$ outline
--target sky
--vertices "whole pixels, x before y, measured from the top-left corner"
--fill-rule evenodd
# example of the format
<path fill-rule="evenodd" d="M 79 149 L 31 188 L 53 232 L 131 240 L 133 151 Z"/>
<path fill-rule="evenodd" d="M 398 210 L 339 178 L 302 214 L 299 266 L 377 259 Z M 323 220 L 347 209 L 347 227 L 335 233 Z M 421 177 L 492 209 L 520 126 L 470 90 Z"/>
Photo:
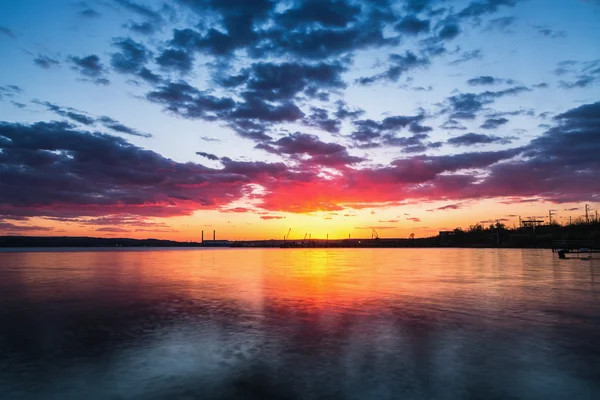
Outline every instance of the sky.
<path fill-rule="evenodd" d="M 562 223 L 582 217 L 587 203 L 593 216 L 600 204 L 600 0 L 173 0 L 165 1 L 105 0 L 4 0 L 0 7 L 0 234 L 153 238 L 193 241 L 216 230 L 218 240 L 281 239 L 291 228 L 291 240 L 309 234 L 314 238 L 371 237 L 374 228 L 381 237 L 433 236 L 439 231 L 499 221 L 513 227 L 522 218 L 552 219 Z"/>

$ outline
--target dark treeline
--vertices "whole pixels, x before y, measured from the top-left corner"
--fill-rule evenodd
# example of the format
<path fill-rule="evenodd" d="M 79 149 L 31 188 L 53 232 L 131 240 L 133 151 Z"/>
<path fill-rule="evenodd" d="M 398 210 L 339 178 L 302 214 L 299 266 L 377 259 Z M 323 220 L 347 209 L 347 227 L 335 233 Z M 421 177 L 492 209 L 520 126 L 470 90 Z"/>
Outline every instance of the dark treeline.
<path fill-rule="evenodd" d="M 511 228 L 499 222 L 485 226 L 478 224 L 471 226 L 465 230 L 458 228 L 452 231 L 441 232 L 436 238 L 438 245 L 447 246 L 489 246 L 512 247 L 552 247 L 553 243 L 561 241 L 585 243 L 595 247 L 600 247 L 600 222 L 596 221 L 587 222 L 583 221 L 565 225 L 554 224 L 538 225 L 529 225 Z"/>

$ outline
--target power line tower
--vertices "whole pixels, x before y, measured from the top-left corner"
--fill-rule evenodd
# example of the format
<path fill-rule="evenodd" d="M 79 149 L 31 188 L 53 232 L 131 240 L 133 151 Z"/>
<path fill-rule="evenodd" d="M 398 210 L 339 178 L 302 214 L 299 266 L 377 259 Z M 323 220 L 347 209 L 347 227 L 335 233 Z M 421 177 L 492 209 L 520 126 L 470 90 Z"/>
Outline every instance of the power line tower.
<path fill-rule="evenodd" d="M 585 204 L 585 213 L 586 223 L 589 223 L 589 212 L 590 208 L 589 204 Z"/>

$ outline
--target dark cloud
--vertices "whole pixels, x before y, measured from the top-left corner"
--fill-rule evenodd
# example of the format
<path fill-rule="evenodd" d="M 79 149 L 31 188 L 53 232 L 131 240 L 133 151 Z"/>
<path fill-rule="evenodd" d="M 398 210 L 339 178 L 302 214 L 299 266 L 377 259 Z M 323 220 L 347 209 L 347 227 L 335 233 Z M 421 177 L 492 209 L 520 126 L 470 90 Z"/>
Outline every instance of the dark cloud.
<path fill-rule="evenodd" d="M 5 232 L 16 233 L 20 233 L 28 231 L 43 231 L 47 232 L 55 229 L 53 227 L 49 227 L 29 225 L 25 225 L 15 224 L 8 222 L 4 222 L 0 220 L 0 231 Z"/>
<path fill-rule="evenodd" d="M 193 66 L 194 59 L 188 52 L 181 50 L 172 49 L 168 49 L 163 51 L 161 55 L 156 58 L 156 63 L 166 70 L 176 71 L 182 74 L 190 72 Z"/>
<path fill-rule="evenodd" d="M 415 12 L 421 12 L 427 9 L 431 4 L 435 2 L 435 0 L 406 0 L 404 4 L 404 8 L 408 11 Z"/>
<path fill-rule="evenodd" d="M 297 2 L 293 7 L 276 16 L 275 22 L 288 29 L 302 28 L 310 25 L 318 26 L 340 28 L 344 28 L 352 23 L 357 21 L 361 11 L 361 7 L 344 0 L 306 0 L 301 2 Z"/>
<path fill-rule="evenodd" d="M 595 177 L 600 167 L 600 160 L 597 155 L 600 150 L 600 102 L 577 107 L 554 117 L 556 124 L 541 136 L 532 140 L 522 158 L 492 167 L 489 176 L 479 190 L 484 191 L 490 196 L 517 196 L 521 197 L 542 196 L 546 200 L 558 202 L 593 201 L 600 193 L 600 185 Z"/>
<path fill-rule="evenodd" d="M 131 231 L 130 230 L 122 228 L 114 227 L 104 227 L 100 228 L 97 228 L 96 231 L 99 232 L 118 233 L 128 233 Z"/>
<path fill-rule="evenodd" d="M 470 79 L 466 82 L 471 86 L 481 86 L 488 85 L 507 84 L 512 85 L 516 84 L 516 81 L 509 79 L 505 79 L 489 76 L 478 76 L 478 77 Z"/>
<path fill-rule="evenodd" d="M 45 69 L 49 69 L 59 65 L 60 63 L 59 61 L 49 56 L 48 56 L 40 54 L 39 55 L 35 57 L 33 61 L 35 65 Z"/>
<path fill-rule="evenodd" d="M 143 19 L 141 22 L 130 20 L 126 26 L 131 30 L 137 33 L 145 35 L 151 35 L 161 30 L 164 23 L 163 14 L 172 12 L 169 6 L 165 5 L 161 11 L 156 11 L 144 5 L 127 0 L 114 0 L 125 9 Z"/>
<path fill-rule="evenodd" d="M 483 58 L 481 51 L 482 50 L 475 50 L 471 51 L 464 52 L 460 55 L 461 56 L 448 64 L 452 65 L 457 65 L 473 60 L 479 60 Z"/>
<path fill-rule="evenodd" d="M 515 22 L 515 18 L 513 17 L 501 17 L 499 18 L 493 19 L 489 21 L 487 26 L 487 30 L 496 31 L 501 31 L 508 32 L 508 28 L 512 26 Z"/>
<path fill-rule="evenodd" d="M 414 15 L 408 15 L 399 22 L 394 26 L 395 30 L 404 34 L 411 35 L 417 35 L 429 32 L 430 28 L 430 20 L 423 20 Z"/>
<path fill-rule="evenodd" d="M 135 146 L 120 138 L 108 135 L 75 130 L 70 124 L 57 122 L 28 125 L 2 122 L 0 128 L 0 214 L 5 215 L 71 217 L 122 214 L 146 216 L 190 215 L 194 209 L 224 205 L 243 195 L 241 189 L 248 180 L 246 176 L 220 170 L 209 169 L 201 165 L 192 163 L 180 164 L 147 150 Z"/>
<path fill-rule="evenodd" d="M 262 219 L 265 220 L 275 220 L 284 219 L 287 217 L 279 216 L 264 215 L 259 217 Z"/>
<path fill-rule="evenodd" d="M 555 71 L 555 75 L 568 77 L 571 80 L 561 80 L 559 84 L 560 87 L 565 89 L 586 88 L 591 86 L 600 82 L 600 59 L 586 62 L 580 62 L 568 60 L 559 63 Z"/>
<path fill-rule="evenodd" d="M 424 115 L 416 115 L 414 116 L 396 116 L 388 117 L 381 121 L 380 122 L 369 119 L 365 120 L 356 120 L 352 122 L 356 129 L 350 136 L 354 140 L 360 142 L 369 142 L 379 138 L 386 133 L 394 133 L 413 124 L 417 124 L 424 119 Z"/>
<path fill-rule="evenodd" d="M 144 45 L 135 41 L 130 38 L 118 38 L 113 41 L 113 46 L 117 47 L 120 51 L 111 55 L 111 65 L 117 72 L 127 74 L 139 74 L 150 59 L 151 53 Z"/>
<path fill-rule="evenodd" d="M 550 38 L 562 38 L 566 36 L 566 33 L 563 31 L 559 31 L 551 29 L 546 26 L 540 25 L 535 25 L 534 28 L 539 35 Z"/>
<path fill-rule="evenodd" d="M 347 86 L 341 76 L 346 70 L 346 66 L 340 62 L 310 64 L 302 63 L 283 63 L 279 64 L 262 62 L 253 64 L 247 72 L 248 77 L 245 81 L 246 86 L 241 95 L 247 99 L 260 99 L 271 101 L 289 100 L 301 92 L 312 98 L 321 89 L 342 89 Z"/>
<path fill-rule="evenodd" d="M 215 113 L 224 112 L 233 109 L 236 103 L 230 98 L 219 98 L 200 91 L 185 82 L 182 81 L 177 83 L 172 82 L 156 87 L 154 91 L 149 92 L 147 95 L 148 100 L 158 103 L 163 105 L 167 111 L 177 114 L 187 118 L 212 120 L 216 118 Z"/>
<path fill-rule="evenodd" d="M 34 100 L 33 103 L 46 107 L 49 111 L 53 112 L 58 115 L 62 116 L 71 120 L 78 123 L 85 125 L 92 125 L 95 123 L 95 119 L 85 114 L 78 110 L 71 108 L 64 108 L 52 103 L 46 101 L 44 102 L 38 100 Z"/>
<path fill-rule="evenodd" d="M 204 136 L 199 138 L 201 139 L 201 140 L 209 142 L 220 142 L 220 139 L 212 138 Z"/>
<path fill-rule="evenodd" d="M 196 152 L 197 155 L 201 156 L 213 161 L 218 161 L 220 158 L 217 156 L 213 154 L 204 152 Z"/>
<path fill-rule="evenodd" d="M 22 93 L 23 92 L 22 88 L 16 85 L 3 85 L 5 86 L 0 86 L 0 99 L 2 99 L 2 97 L 7 97 L 11 98 Z"/>
<path fill-rule="evenodd" d="M 450 119 L 446 121 L 440 126 L 440 128 L 448 130 L 466 130 L 467 128 L 458 121 L 453 119 Z"/>
<path fill-rule="evenodd" d="M 451 40 L 458 36 L 460 34 L 461 30 L 459 25 L 455 23 L 448 23 L 447 25 L 446 23 L 438 33 L 438 37 L 443 40 Z"/>
<path fill-rule="evenodd" d="M 356 108 L 352 109 L 342 100 L 338 100 L 336 103 L 337 109 L 334 114 L 336 118 L 341 120 L 348 119 L 358 119 L 364 114 L 364 110 Z"/>
<path fill-rule="evenodd" d="M 25 104 L 14 101 L 11 101 L 11 105 L 12 104 L 16 107 L 20 109 L 22 109 L 28 107 Z"/>
<path fill-rule="evenodd" d="M 334 119 L 330 118 L 327 110 L 315 107 L 311 107 L 311 112 L 303 121 L 305 125 L 318 128 L 324 131 L 331 133 L 339 133 L 341 124 L 341 121 L 338 119 Z"/>
<path fill-rule="evenodd" d="M 85 9 L 79 12 L 79 15 L 83 17 L 91 19 L 98 18 L 102 15 L 101 14 L 93 9 L 89 7 L 86 7 Z"/>
<path fill-rule="evenodd" d="M 465 93 L 453 95 L 448 98 L 449 108 L 446 110 L 451 112 L 451 118 L 460 119 L 474 119 L 479 111 L 483 110 L 484 106 L 485 105 L 493 103 L 496 99 L 507 96 L 512 96 L 531 91 L 529 88 L 522 86 L 518 86 L 507 89 L 498 91 L 487 91 L 476 94 L 477 93 Z"/>
<path fill-rule="evenodd" d="M 387 70 L 382 73 L 369 77 L 358 78 L 357 83 L 364 85 L 371 84 L 381 80 L 396 81 L 403 75 L 409 71 L 415 69 L 429 66 L 431 62 L 429 58 L 425 57 L 420 57 L 411 51 L 407 51 L 403 54 L 389 54 L 388 59 L 389 65 Z"/>
<path fill-rule="evenodd" d="M 463 135 L 452 138 L 447 141 L 448 144 L 455 146 L 470 146 L 482 144 L 510 144 L 514 138 L 512 137 L 500 137 L 492 135 L 481 134 L 473 133 L 468 133 Z"/>
<path fill-rule="evenodd" d="M 141 133 L 134 129 L 126 126 L 111 118 L 106 116 L 95 118 L 86 114 L 76 109 L 68 107 L 64 107 L 45 101 L 34 100 L 33 103 L 46 107 L 49 111 L 83 125 L 90 126 L 100 123 L 105 127 L 115 132 L 119 133 L 148 138 L 153 136 L 149 134 Z"/>
<path fill-rule="evenodd" d="M 509 122 L 509 120 L 505 118 L 488 118 L 480 127 L 484 129 L 496 129 L 501 126 Z"/>
<path fill-rule="evenodd" d="M 3 35 L 16 40 L 16 36 L 10 29 L 3 26 L 0 26 L 0 35 Z"/>
<path fill-rule="evenodd" d="M 327 143 L 322 141 L 315 135 L 310 135 L 302 133 L 295 133 L 268 144 L 260 144 L 255 147 L 280 155 L 284 154 L 292 156 L 297 161 L 302 160 L 297 156 L 310 156 L 310 160 L 307 160 L 308 164 L 314 165 L 336 167 L 358 163 L 365 159 L 349 155 L 345 147 L 336 143 Z"/>
<path fill-rule="evenodd" d="M 93 83 L 100 85 L 106 85 L 110 82 L 103 76 L 107 71 L 105 67 L 101 62 L 98 56 L 93 54 L 85 57 L 78 57 L 74 56 L 68 57 L 73 66 L 72 68 L 80 73 L 84 76 L 89 78 L 93 78 Z"/>
<path fill-rule="evenodd" d="M 482 16 L 486 14 L 491 14 L 496 12 L 502 7 L 513 7 L 517 4 L 519 0 L 483 0 L 479 1 L 473 1 L 466 7 L 458 13 L 458 17 L 464 18 L 469 17 L 478 17 Z"/>
<path fill-rule="evenodd" d="M 418 223 L 419 222 L 421 222 L 420 218 L 416 217 L 409 217 L 405 219 L 407 220 Z"/>
<path fill-rule="evenodd" d="M 385 36 L 383 32 L 386 22 L 393 19 L 392 8 L 384 2 L 352 2 L 344 0 L 312 0 L 291 2 L 291 7 L 283 10 L 276 10 L 277 2 L 268 0 L 250 1 L 235 0 L 224 2 L 209 0 L 177 0 L 182 4 L 197 12 L 201 17 L 219 22 L 210 24 L 204 29 L 187 29 L 175 30 L 171 42 L 173 46 L 216 56 L 231 56 L 235 51 L 243 49 L 253 57 L 265 56 L 280 57 L 292 56 L 306 59 L 323 60 L 361 49 L 397 44 L 398 38 Z"/>
<path fill-rule="evenodd" d="M 142 133 L 115 120 L 111 118 L 106 116 L 102 116 L 97 119 L 97 121 L 103 124 L 107 128 L 115 132 L 135 136 L 147 138 L 151 138 L 152 134 Z"/>

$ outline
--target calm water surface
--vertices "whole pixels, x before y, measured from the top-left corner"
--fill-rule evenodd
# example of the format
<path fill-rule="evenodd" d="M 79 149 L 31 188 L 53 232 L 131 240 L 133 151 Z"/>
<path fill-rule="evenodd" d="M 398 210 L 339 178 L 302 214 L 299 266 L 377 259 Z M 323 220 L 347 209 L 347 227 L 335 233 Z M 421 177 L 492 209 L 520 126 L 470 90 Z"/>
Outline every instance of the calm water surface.
<path fill-rule="evenodd" d="M 600 260 L 557 260 L 549 250 L 389 249 L 325 250 L 280 249 L 0 252 L 0 399 L 468 399 L 600 399 Z"/>

